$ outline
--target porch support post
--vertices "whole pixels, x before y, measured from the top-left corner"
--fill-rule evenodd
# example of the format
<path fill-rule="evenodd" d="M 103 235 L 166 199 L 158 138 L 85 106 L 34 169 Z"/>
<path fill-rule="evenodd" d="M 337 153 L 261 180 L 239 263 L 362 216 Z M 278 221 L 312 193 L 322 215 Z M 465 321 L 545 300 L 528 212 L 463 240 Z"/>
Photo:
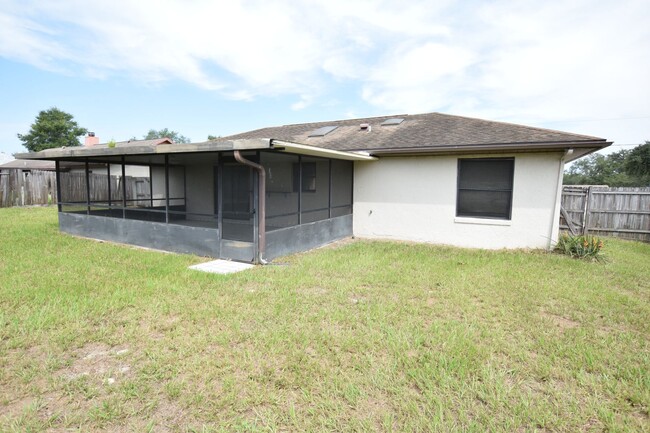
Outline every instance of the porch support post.
<path fill-rule="evenodd" d="M 56 188 L 56 196 L 57 206 L 58 212 L 62 212 L 62 202 L 61 191 L 60 162 L 59 160 L 56 160 L 55 163 Z"/>
<path fill-rule="evenodd" d="M 112 203 L 111 194 L 111 164 L 107 162 L 107 172 L 108 192 L 108 200 L 109 214 L 111 214 L 111 207 Z"/>
<path fill-rule="evenodd" d="M 152 167 L 153 166 L 149 165 L 149 182 L 150 202 L 150 207 L 152 208 L 154 207 L 153 196 L 153 182 L 152 171 Z"/>
<path fill-rule="evenodd" d="M 89 177 L 90 179 L 89 172 L 89 163 L 87 157 L 85 160 L 85 169 L 86 189 L 86 194 L 87 210 L 87 214 L 90 215 L 90 192 Z"/>
<path fill-rule="evenodd" d="M 303 176 L 302 161 L 302 155 L 299 155 L 298 158 L 298 225 L 302 225 L 302 180 Z"/>
<path fill-rule="evenodd" d="M 222 210 L 223 206 L 222 201 L 223 192 L 222 188 L 223 176 L 222 177 L 223 169 L 223 159 L 220 154 L 217 163 L 217 183 L 215 186 L 216 191 L 217 209 L 217 222 L 219 234 L 219 238 L 223 240 L 223 214 Z"/>
<path fill-rule="evenodd" d="M 126 199 L 126 185 L 125 162 L 125 158 L 123 155 L 121 158 L 121 179 L 122 197 L 123 195 L 122 204 L 122 215 L 123 219 L 126 219 L 127 197 Z"/>
<path fill-rule="evenodd" d="M 170 205 L 169 192 L 169 155 L 165 154 L 164 162 L 165 174 L 165 222 L 169 224 L 169 209 Z"/>
<path fill-rule="evenodd" d="M 239 150 L 235 150 L 233 153 L 236 160 L 240 163 L 256 169 L 258 173 L 258 254 L 255 261 L 264 264 L 263 254 L 265 253 L 266 230 L 265 223 L 266 216 L 265 201 L 266 189 L 265 180 L 266 176 L 264 167 L 261 165 L 243 158 Z"/>
<path fill-rule="evenodd" d="M 332 219 L 332 159 L 328 159 L 328 213 L 328 219 Z"/>

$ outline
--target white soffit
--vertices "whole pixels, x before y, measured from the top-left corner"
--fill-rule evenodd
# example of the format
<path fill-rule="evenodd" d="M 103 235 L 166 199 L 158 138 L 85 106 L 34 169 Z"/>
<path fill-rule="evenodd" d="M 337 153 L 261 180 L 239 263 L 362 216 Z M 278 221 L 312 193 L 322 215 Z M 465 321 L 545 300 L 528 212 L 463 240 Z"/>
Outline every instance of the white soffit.
<path fill-rule="evenodd" d="M 271 149 L 296 154 L 319 157 L 355 161 L 374 161 L 378 159 L 372 156 L 368 153 L 364 152 L 352 152 L 333 150 L 307 145 L 294 143 L 278 140 L 272 140 Z"/>

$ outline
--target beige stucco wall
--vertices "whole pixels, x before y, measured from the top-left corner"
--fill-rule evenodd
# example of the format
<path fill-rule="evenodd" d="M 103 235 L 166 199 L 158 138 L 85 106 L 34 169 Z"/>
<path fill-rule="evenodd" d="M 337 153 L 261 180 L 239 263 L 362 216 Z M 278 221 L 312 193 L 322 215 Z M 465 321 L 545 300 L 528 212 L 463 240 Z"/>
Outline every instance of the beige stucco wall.
<path fill-rule="evenodd" d="M 557 189 L 562 157 L 562 153 L 532 153 L 528 154 L 498 155 L 502 157 L 511 156 L 515 158 L 512 217 L 511 221 L 455 217 L 458 156 L 418 157 L 384 157 L 374 162 L 355 162 L 354 195 L 354 235 L 360 237 L 398 239 L 482 248 L 548 248 L 549 238 L 557 236 L 554 220 L 559 212 Z"/>

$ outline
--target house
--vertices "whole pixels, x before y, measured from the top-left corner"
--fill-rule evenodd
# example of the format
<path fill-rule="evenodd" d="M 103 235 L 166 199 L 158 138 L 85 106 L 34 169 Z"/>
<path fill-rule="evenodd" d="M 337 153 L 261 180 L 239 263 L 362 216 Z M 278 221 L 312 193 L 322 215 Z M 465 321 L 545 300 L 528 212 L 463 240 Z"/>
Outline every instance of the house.
<path fill-rule="evenodd" d="M 396 239 L 484 248 L 550 248 L 558 233 L 563 168 L 565 163 L 612 144 L 601 138 L 499 122 L 435 113 L 288 125 L 261 129 L 206 142 L 189 144 L 132 142 L 50 150 L 18 155 L 22 159 L 46 159 L 56 161 L 59 189 L 59 225 L 63 232 L 162 249 L 246 261 L 263 262 L 285 254 L 307 250 L 347 236 Z M 142 197 L 130 197 L 112 180 L 133 166 L 147 167 L 149 190 Z M 85 163 L 86 200 L 68 199 L 65 183 L 67 165 Z M 106 165 L 104 178 L 90 178 L 88 165 Z"/>
<path fill-rule="evenodd" d="M 28 173 L 34 170 L 37 171 L 55 171 L 55 165 L 54 161 L 28 160 L 14 160 L 0 165 L 0 171 L 16 170 L 20 171 L 24 173 Z"/>

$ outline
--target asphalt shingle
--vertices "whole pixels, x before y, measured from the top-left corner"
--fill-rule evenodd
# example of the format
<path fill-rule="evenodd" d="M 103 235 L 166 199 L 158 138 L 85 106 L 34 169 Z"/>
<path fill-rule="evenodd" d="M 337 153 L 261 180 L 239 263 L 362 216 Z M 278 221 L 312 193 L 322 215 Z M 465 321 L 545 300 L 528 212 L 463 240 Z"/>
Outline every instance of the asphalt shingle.
<path fill-rule="evenodd" d="M 438 113 L 429 113 L 414 115 L 399 115 L 298 124 L 264 128 L 229 136 L 223 139 L 269 138 L 337 150 L 352 151 L 366 151 L 392 149 L 413 149 L 431 147 L 507 144 L 520 144 L 567 143 L 605 141 L 601 138 L 527 126 Z M 338 126 L 335 130 L 321 137 L 309 137 L 310 133 L 325 126 Z M 403 122 L 397 125 L 382 126 L 381 123 L 390 118 L 404 118 Z M 368 124 L 371 128 L 361 129 L 360 124 Z"/>

